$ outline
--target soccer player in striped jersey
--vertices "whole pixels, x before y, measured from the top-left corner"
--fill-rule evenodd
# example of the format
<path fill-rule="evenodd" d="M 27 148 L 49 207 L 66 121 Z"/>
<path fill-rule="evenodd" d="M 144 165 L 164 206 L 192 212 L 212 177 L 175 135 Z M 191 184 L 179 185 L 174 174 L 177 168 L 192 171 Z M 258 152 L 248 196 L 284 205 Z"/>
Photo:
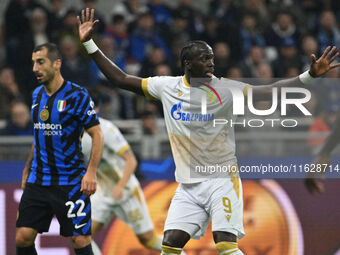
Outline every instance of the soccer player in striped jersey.
<path fill-rule="evenodd" d="M 89 95 L 87 90 L 69 81 L 64 80 L 60 72 L 62 61 L 59 51 L 55 44 L 47 43 L 34 48 L 32 56 L 33 70 L 40 85 L 33 91 L 31 112 L 34 125 L 34 143 L 24 169 L 22 177 L 22 187 L 24 191 L 19 206 L 16 234 L 17 255 L 36 254 L 34 243 L 37 233 L 47 232 L 54 214 L 60 223 L 60 234 L 64 236 L 71 236 L 76 255 L 93 254 L 91 246 L 91 206 L 89 196 L 96 191 L 96 171 L 101 158 L 103 145 L 103 137 L 97 116 L 94 110 L 94 104 Z M 86 170 L 84 163 L 80 140 L 81 135 L 84 128 L 92 138 L 92 147 L 91 158 Z"/>
<path fill-rule="evenodd" d="M 243 206 L 241 182 L 237 170 L 237 160 L 235 154 L 234 126 L 227 125 L 213 126 L 215 118 L 234 120 L 233 107 L 233 92 L 246 96 L 249 86 L 241 82 L 225 79 L 219 79 L 213 75 L 214 69 L 214 55 L 212 49 L 206 42 L 200 41 L 189 42 L 181 51 L 181 61 L 185 76 L 171 77 L 152 77 L 145 79 L 126 74 L 107 58 L 98 48 L 91 38 L 94 26 L 100 21 L 94 19 L 94 11 L 87 8 L 78 19 L 79 31 L 79 37 L 91 57 L 96 63 L 105 76 L 113 83 L 123 89 L 129 90 L 147 97 L 160 100 L 163 106 L 165 120 L 176 168 L 175 172 L 176 180 L 180 183 L 172 200 L 165 225 L 162 249 L 162 255 L 171 255 L 180 254 L 185 244 L 192 238 L 198 238 L 204 235 L 209 222 L 212 221 L 212 231 L 217 250 L 219 255 L 243 255 L 242 251 L 238 248 L 237 239 L 244 235 L 243 224 Z M 318 60 L 313 53 L 310 70 L 294 78 L 283 80 L 264 86 L 253 86 L 252 91 L 254 101 L 272 100 L 272 88 L 302 86 L 331 69 L 340 66 L 340 64 L 331 64 L 339 54 L 335 48 L 328 47 Z M 195 173 L 196 166 L 209 166 L 213 164 L 231 169 L 223 178 L 214 178 L 204 173 Z M 201 98 L 206 100 L 206 111 L 201 114 Z M 211 94 L 214 99 L 209 103 L 207 98 L 207 94 Z M 204 79 L 205 83 L 198 83 L 196 79 Z"/>

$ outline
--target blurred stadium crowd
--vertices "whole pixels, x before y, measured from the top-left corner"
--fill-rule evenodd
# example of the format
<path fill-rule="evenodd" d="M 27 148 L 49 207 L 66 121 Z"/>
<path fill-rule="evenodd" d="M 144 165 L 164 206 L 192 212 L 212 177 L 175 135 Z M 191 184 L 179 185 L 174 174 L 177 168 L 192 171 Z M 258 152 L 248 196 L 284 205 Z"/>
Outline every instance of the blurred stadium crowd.
<path fill-rule="evenodd" d="M 100 22 L 97 28 L 95 40 L 106 55 L 126 72 L 144 77 L 159 75 L 182 75 L 179 56 L 181 48 L 190 40 L 204 40 L 210 44 L 215 54 L 215 75 L 236 79 L 246 78 L 261 79 L 259 83 L 268 82 L 274 78 L 294 77 L 309 68 L 311 52 L 318 54 L 329 45 L 340 46 L 340 0 L 205 0 L 208 9 L 198 9 L 193 5 L 194 0 L 180 0 L 174 5 L 167 5 L 172 1 L 158 0 L 128 0 L 114 2 L 105 15 L 97 10 L 96 15 Z M 0 133 L 4 135 L 32 135 L 29 111 L 31 93 L 37 83 L 32 71 L 31 54 L 35 46 L 49 41 L 59 44 L 63 57 L 62 74 L 65 78 L 99 93 L 101 100 L 101 116 L 110 119 L 128 119 L 143 118 L 144 133 L 156 133 L 152 117 L 162 117 L 162 110 L 159 104 L 147 102 L 143 98 L 118 89 L 109 84 L 97 67 L 89 58 L 79 42 L 77 35 L 77 16 L 81 8 L 86 7 L 95 8 L 99 1 L 93 0 L 84 0 L 78 8 L 66 8 L 64 0 L 49 0 L 46 5 L 34 0 L 10 0 L 5 7 L 3 22 L 0 31 L 0 119 L 6 120 Z M 340 102 L 340 84 L 320 79 L 317 84 L 311 86 L 312 99 L 307 106 L 315 120 L 310 130 L 329 131 Z M 327 78 L 339 78 L 339 69 L 335 69 L 327 74 Z M 106 20 L 102 17 L 108 14 L 111 18 Z M 289 114 L 299 114 L 293 111 Z"/>

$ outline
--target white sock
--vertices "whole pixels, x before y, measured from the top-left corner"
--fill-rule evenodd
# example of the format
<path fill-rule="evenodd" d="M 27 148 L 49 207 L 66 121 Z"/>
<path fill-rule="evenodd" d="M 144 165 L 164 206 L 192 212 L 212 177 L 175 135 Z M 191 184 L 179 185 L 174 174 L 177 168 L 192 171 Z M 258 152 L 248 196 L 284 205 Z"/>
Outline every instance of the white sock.
<path fill-rule="evenodd" d="M 94 240 L 91 240 L 91 244 L 93 252 L 94 255 L 101 255 L 102 254 L 100 249 L 96 243 L 95 244 Z"/>

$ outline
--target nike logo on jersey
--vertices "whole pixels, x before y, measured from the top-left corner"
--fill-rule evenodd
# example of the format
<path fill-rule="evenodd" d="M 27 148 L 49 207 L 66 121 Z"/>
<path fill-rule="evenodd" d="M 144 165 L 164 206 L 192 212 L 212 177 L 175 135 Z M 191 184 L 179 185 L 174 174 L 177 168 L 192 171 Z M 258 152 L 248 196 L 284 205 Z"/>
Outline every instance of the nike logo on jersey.
<path fill-rule="evenodd" d="M 36 106 L 39 104 L 34 104 L 33 106 L 32 104 L 32 109 Z"/>
<path fill-rule="evenodd" d="M 78 229 L 86 225 L 88 223 L 86 223 L 79 225 L 75 225 L 74 228 L 77 229 Z"/>

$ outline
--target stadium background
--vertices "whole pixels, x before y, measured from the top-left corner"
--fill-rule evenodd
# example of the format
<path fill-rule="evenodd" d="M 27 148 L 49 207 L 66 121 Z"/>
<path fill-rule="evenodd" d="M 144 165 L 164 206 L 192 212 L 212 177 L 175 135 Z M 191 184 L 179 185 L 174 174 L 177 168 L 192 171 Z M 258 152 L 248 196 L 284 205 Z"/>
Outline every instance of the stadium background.
<path fill-rule="evenodd" d="M 64 62 L 62 72 L 64 77 L 99 93 L 101 97 L 101 116 L 113 120 L 121 129 L 131 144 L 139 160 L 137 175 L 142 184 L 156 231 L 161 234 L 168 206 L 176 185 L 173 176 L 174 167 L 162 116 L 162 110 L 157 102 L 148 102 L 144 99 L 110 86 L 80 46 L 75 33 L 75 17 L 80 9 L 85 6 L 96 5 L 98 17 L 103 21 L 96 31 L 96 40 L 108 56 L 127 72 L 145 77 L 156 75 L 181 75 L 177 53 L 184 43 L 192 39 L 207 40 L 214 50 L 216 75 L 234 78 L 251 78 L 254 84 L 268 82 L 272 79 L 296 76 L 308 68 L 310 52 L 319 53 L 328 45 L 340 45 L 340 5 L 338 0 L 304 0 L 300 1 L 284 0 L 222 0 L 140 1 L 136 0 L 118 1 L 2 0 L 0 4 L 0 217 L 0 254 L 14 254 L 15 219 L 20 194 L 20 176 L 32 139 L 32 124 L 29 119 L 30 94 L 36 82 L 31 70 L 31 53 L 34 45 L 47 41 L 55 42 L 61 47 Z M 340 206 L 338 197 L 340 181 L 335 179 L 325 181 L 326 193 L 314 197 L 307 193 L 303 185 L 303 180 L 284 175 L 270 181 L 263 176 L 253 175 L 254 180 L 244 180 L 245 224 L 247 235 L 239 244 L 247 255 L 258 254 L 265 255 L 290 254 L 325 255 L 340 254 Z M 281 128 L 236 128 L 237 152 L 240 165 L 279 164 L 305 164 L 311 162 L 332 125 L 340 103 L 339 70 L 335 70 L 309 87 L 313 97 L 306 106 L 313 115 L 305 118 L 293 107 L 288 114 L 299 121 L 299 126 L 293 129 Z M 95 238 L 105 254 L 155 254 L 141 247 L 128 229 L 120 221 L 116 220 Z M 58 224 L 53 222 L 49 233 L 39 238 L 37 245 L 39 254 L 72 254 L 69 240 L 58 236 Z M 188 255 L 216 254 L 210 234 L 203 239 L 188 243 Z M 340 164 L 340 152 L 335 150 L 332 164 Z M 255 106 L 264 110 L 267 105 L 262 103 Z M 136 7 L 127 7 L 136 3 Z"/>

